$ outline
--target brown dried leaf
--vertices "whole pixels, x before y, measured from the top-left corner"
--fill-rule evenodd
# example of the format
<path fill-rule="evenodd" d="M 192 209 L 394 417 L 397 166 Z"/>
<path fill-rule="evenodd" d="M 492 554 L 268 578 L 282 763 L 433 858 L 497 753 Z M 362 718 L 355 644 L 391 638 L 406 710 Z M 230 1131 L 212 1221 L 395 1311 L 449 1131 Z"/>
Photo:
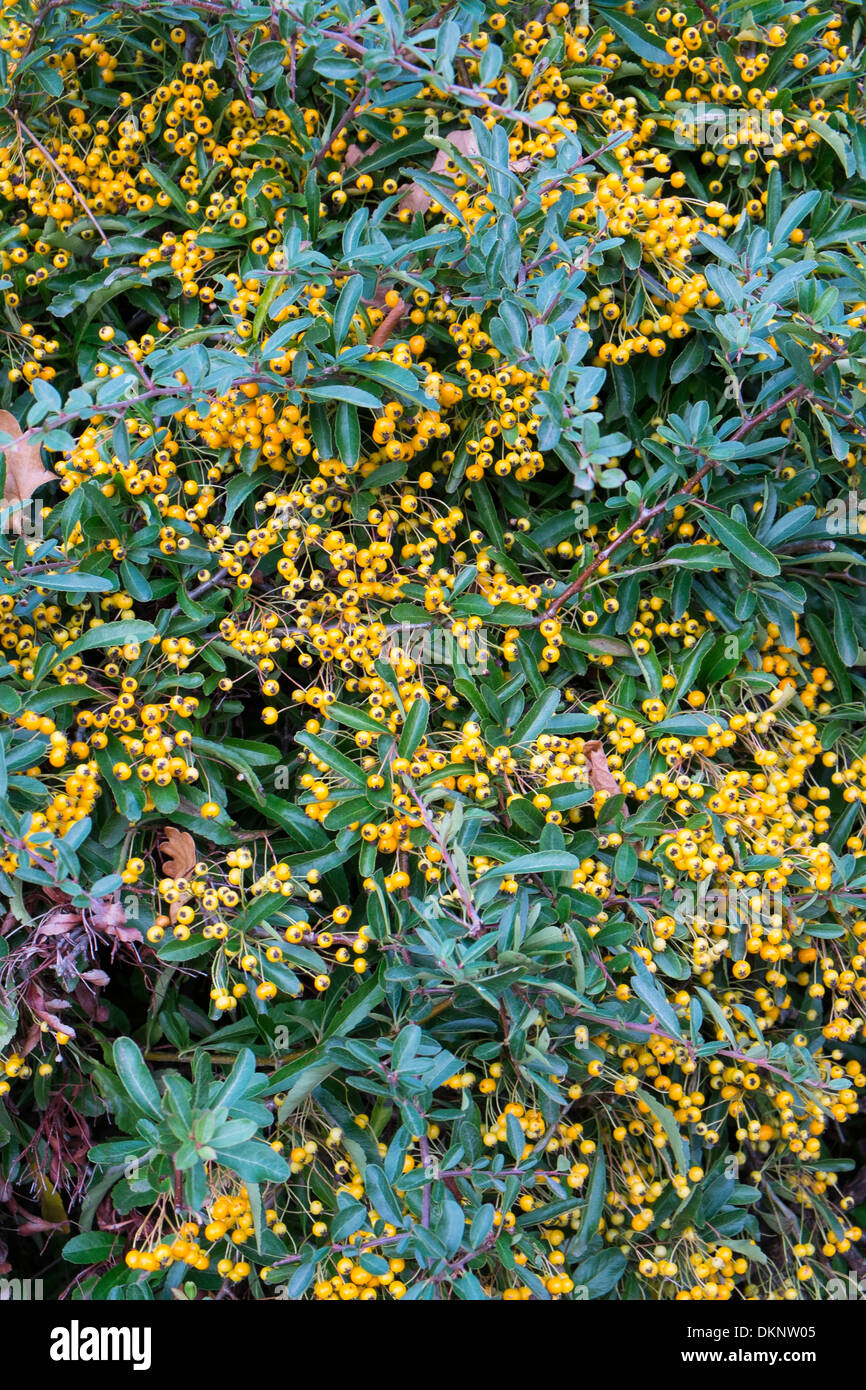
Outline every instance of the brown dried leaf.
<path fill-rule="evenodd" d="M 126 920 L 125 912 L 121 904 L 111 899 L 100 899 L 95 901 L 91 910 L 91 920 L 97 928 L 110 931 L 115 928 L 122 925 Z"/>
<path fill-rule="evenodd" d="M 398 209 L 424 213 L 431 205 L 433 200 L 429 194 L 413 181 L 398 204 Z M 471 130 L 456 130 L 447 137 L 456 150 L 467 159 L 471 159 L 478 154 L 477 139 Z M 450 157 L 447 151 L 438 149 L 429 173 L 433 175 L 447 173 Z"/>
<path fill-rule="evenodd" d="M 188 901 L 191 895 L 185 892 L 180 894 L 178 898 L 169 904 L 168 913 L 171 926 L 176 925 L 180 908 Z"/>
<path fill-rule="evenodd" d="M 426 191 L 412 182 L 398 205 L 398 209 L 424 213 L 431 205 L 433 200 Z M 459 129 L 449 134 L 446 138 L 465 159 L 473 160 L 479 153 L 476 135 L 470 130 Z M 429 173 L 433 175 L 448 173 L 450 157 L 446 150 L 438 149 Z M 509 168 L 515 172 L 522 172 L 529 168 L 532 162 L 530 157 L 524 157 L 518 160 L 510 162 Z"/>
<path fill-rule="evenodd" d="M 379 282 L 372 297 L 368 299 L 363 297 L 361 303 L 368 308 L 385 308 L 385 298 L 388 291 L 388 287 L 385 283 Z"/>
<path fill-rule="evenodd" d="M 114 930 L 113 934 L 118 942 L 125 944 L 139 944 L 142 940 L 142 935 L 139 929 L 133 926 L 124 926 Z"/>
<path fill-rule="evenodd" d="M 175 879 L 187 877 L 197 861 L 197 854 L 194 839 L 188 832 L 181 831 L 169 825 L 164 831 L 164 835 L 158 846 L 166 876 Z"/>
<path fill-rule="evenodd" d="M 408 304 L 401 298 L 388 312 L 371 335 L 368 346 L 372 349 L 380 349 L 388 339 L 392 331 L 408 311 Z"/>
<path fill-rule="evenodd" d="M 130 943 L 140 943 L 142 939 L 141 933 L 137 927 L 124 925 L 113 927 L 108 929 L 108 933 L 114 937 L 119 942 L 127 944 Z"/>
<path fill-rule="evenodd" d="M 38 1023 L 33 1022 L 30 1027 L 23 1041 L 17 1049 L 19 1054 L 26 1057 L 34 1048 L 44 1035 Z"/>
<path fill-rule="evenodd" d="M 98 985 L 109 982 L 109 978 L 103 971 L 93 971 L 86 977 L 82 976 L 74 989 L 74 997 L 86 1015 L 93 1021 L 98 1023 L 106 1021 L 109 1015 L 109 1010 L 100 1000 L 98 994 L 94 992 Z M 101 980 L 94 982 L 93 976 L 101 976 Z"/>
<path fill-rule="evenodd" d="M 55 475 L 43 466 L 40 445 L 27 440 L 19 444 L 0 445 L 0 453 L 5 454 L 6 469 L 2 503 L 5 508 L 30 500 L 37 488 L 47 482 L 54 480 Z M 0 409 L 0 431 L 17 439 L 23 434 L 16 418 L 7 411 Z M 23 512 L 19 509 L 9 518 L 12 532 L 20 533 L 23 522 Z"/>
<path fill-rule="evenodd" d="M 583 752 L 588 761 L 589 779 L 594 791 L 604 791 L 614 795 L 619 795 L 622 790 L 611 773 L 601 740 L 591 740 L 584 743 Z"/>
<path fill-rule="evenodd" d="M 192 871 L 197 860 L 196 846 L 193 837 L 187 833 L 170 826 L 165 828 L 164 837 L 158 846 L 162 859 L 165 875 L 176 880 L 187 877 Z M 172 924 L 176 923 L 178 910 L 188 899 L 189 893 L 181 893 L 180 897 L 169 905 L 169 917 Z"/>
<path fill-rule="evenodd" d="M 104 899 L 95 901 L 90 913 L 90 919 L 94 927 L 121 942 L 140 942 L 141 934 L 137 927 L 126 926 L 126 914 L 121 904 L 111 899 Z"/>
<path fill-rule="evenodd" d="M 69 931 L 80 923 L 81 919 L 80 914 L 75 912 L 51 911 L 37 929 L 37 935 L 56 936 Z"/>
<path fill-rule="evenodd" d="M 44 896 L 50 901 L 59 904 L 64 904 L 68 903 L 68 895 L 61 890 L 54 887 L 46 885 L 41 891 Z"/>
<path fill-rule="evenodd" d="M 36 1235 L 58 1231 L 66 1231 L 70 1229 L 68 1221 L 64 1222 L 47 1221 L 34 1216 L 19 1224 L 16 1229 L 19 1235 Z"/>
<path fill-rule="evenodd" d="M 56 1032 L 64 1032 L 73 1039 L 76 1035 L 74 1029 L 69 1023 L 65 1024 L 52 1010 L 69 1008 L 68 1001 L 53 999 L 46 999 L 36 984 L 32 983 L 25 992 L 26 1001 L 34 1016 L 40 1021 L 45 1023 Z"/>
<path fill-rule="evenodd" d="M 407 210 L 413 213 L 423 213 L 429 208 L 433 200 L 428 193 L 414 182 L 409 185 L 398 206 L 398 210 L 402 211 Z"/>
<path fill-rule="evenodd" d="M 353 142 L 348 146 L 343 159 L 344 166 L 351 168 L 358 164 L 361 160 L 373 154 L 380 146 L 380 142 L 375 141 L 370 144 L 363 147 Z"/>
<path fill-rule="evenodd" d="M 103 987 L 110 982 L 110 978 L 107 973 L 101 970 L 95 969 L 83 973 L 80 978 L 94 987 Z"/>

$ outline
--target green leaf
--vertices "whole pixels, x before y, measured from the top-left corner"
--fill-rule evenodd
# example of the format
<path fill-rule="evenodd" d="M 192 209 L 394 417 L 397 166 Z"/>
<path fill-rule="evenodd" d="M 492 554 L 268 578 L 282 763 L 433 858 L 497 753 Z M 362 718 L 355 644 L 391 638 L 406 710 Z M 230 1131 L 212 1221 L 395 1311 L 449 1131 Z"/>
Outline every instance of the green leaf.
<path fill-rule="evenodd" d="M 87 1231 L 75 1236 L 65 1243 L 62 1248 L 63 1258 L 72 1264 L 83 1265 L 96 1265 L 110 1258 L 113 1251 L 121 1245 L 121 1237 L 115 1233 Z"/>
<path fill-rule="evenodd" d="M 327 1037 L 346 1036 L 357 1028 L 383 1000 L 385 996 L 385 990 L 378 980 L 372 979 L 346 998 L 340 1007 L 330 1020 L 327 1027 Z"/>
<path fill-rule="evenodd" d="M 120 1037 L 114 1041 L 112 1052 L 115 1069 L 124 1088 L 137 1106 L 147 1114 L 155 1118 L 161 1115 L 161 1099 L 154 1080 L 136 1043 L 130 1037 Z"/>
<path fill-rule="evenodd" d="M 580 868 L 581 862 L 579 857 L 565 851 L 538 851 L 509 860 L 497 867 L 489 870 L 481 876 L 480 883 L 495 877 L 501 878 L 526 874 L 540 874 L 552 872 L 572 873 Z"/>
<path fill-rule="evenodd" d="M 317 736 L 301 731 L 296 736 L 296 741 L 313 753 L 353 786 L 360 788 L 366 786 L 366 777 L 362 770 L 330 744 Z"/>
<path fill-rule="evenodd" d="M 182 192 L 164 172 L 158 164 L 148 163 L 143 166 L 162 192 L 169 197 L 176 210 L 182 214 L 185 221 L 189 224 L 189 218 L 185 205 L 186 201 Z"/>
<path fill-rule="evenodd" d="M 307 173 L 304 183 L 304 195 L 307 212 L 310 238 L 316 240 L 319 231 L 320 211 L 321 198 L 317 184 L 316 170 L 311 168 Z M 296 139 L 301 132 L 305 147 L 310 148 L 303 119 L 298 112 L 300 119 L 292 123 Z"/>
<path fill-rule="evenodd" d="M 305 394 L 313 401 L 339 402 L 370 409 L 380 409 L 382 402 L 378 397 L 359 388 L 342 383 L 334 383 L 326 386 L 305 388 Z"/>
<path fill-rule="evenodd" d="M 16 1008 L 9 1003 L 8 999 L 5 995 L 0 998 L 0 1049 L 5 1049 L 7 1045 L 15 1035 L 18 1025 L 18 1013 Z"/>
<path fill-rule="evenodd" d="M 63 80 L 60 72 L 41 61 L 40 62 L 33 67 L 33 75 L 38 85 L 50 96 L 56 98 L 63 95 Z"/>
<path fill-rule="evenodd" d="M 810 16 L 802 11 L 799 17 L 800 22 L 792 26 L 785 43 L 773 52 L 763 76 L 764 87 L 772 85 L 780 74 L 786 74 L 785 85 L 791 86 L 794 82 L 800 83 L 803 79 L 802 75 L 791 68 L 790 61 L 797 53 L 810 53 L 809 41 L 816 34 L 825 30 L 827 23 L 827 13 Z M 733 79 L 738 75 L 736 70 L 729 73 Z"/>
<path fill-rule="evenodd" d="M 337 408 L 334 431 L 337 453 L 347 469 L 352 470 L 356 467 L 360 455 L 361 435 L 357 409 L 354 405 L 341 401 Z"/>
<path fill-rule="evenodd" d="M 305 1257 L 296 1267 L 287 1283 L 287 1295 L 290 1301 L 299 1299 L 313 1281 L 316 1275 L 318 1260 L 318 1253 L 314 1251 L 311 1255 Z"/>
<path fill-rule="evenodd" d="M 91 628 L 63 649 L 57 653 L 57 660 L 67 660 L 86 651 L 130 644 L 141 644 L 156 636 L 156 629 L 152 623 L 137 619 L 128 619 Z"/>
<path fill-rule="evenodd" d="M 641 58 L 653 64 L 670 65 L 672 60 L 666 50 L 640 21 L 627 17 L 619 9 L 615 12 L 605 9 L 603 23 L 610 27 L 626 44 L 631 51 Z"/>
<path fill-rule="evenodd" d="M 402 758 L 411 759 L 416 751 L 424 736 L 429 718 L 429 702 L 423 698 L 417 697 L 413 702 L 406 716 L 398 746 L 398 755 Z"/>
<path fill-rule="evenodd" d="M 339 1063 L 335 1060 L 328 1060 L 325 1048 L 314 1051 L 319 1060 L 313 1060 L 314 1054 L 310 1054 L 311 1059 L 298 1073 L 285 1092 L 278 1109 L 279 1119 L 283 1121 L 302 1105 L 309 1095 L 338 1068 Z"/>
<path fill-rule="evenodd" d="M 823 662 L 832 678 L 841 700 L 848 701 L 852 699 L 852 689 L 850 680 L 837 651 L 834 640 L 825 625 L 817 615 L 813 612 L 809 614 L 808 623 L 809 634 L 813 639 Z"/>
<path fill-rule="evenodd" d="M 636 850 L 630 843 L 624 843 L 618 848 L 614 861 L 614 876 L 619 883 L 626 885 L 634 878 L 638 868 L 638 858 Z"/>
<path fill-rule="evenodd" d="M 504 550 L 505 542 L 501 523 L 486 484 L 481 480 L 475 480 L 470 485 L 471 496 L 483 531 L 488 540 L 494 542 L 500 551 Z"/>
<path fill-rule="evenodd" d="M 749 569 L 765 577 L 771 577 L 779 574 L 781 569 L 778 559 L 754 538 L 750 531 L 741 523 L 716 511 L 702 508 L 700 514 L 701 524 L 713 536 L 739 561 Z"/>
<path fill-rule="evenodd" d="M 854 163 L 850 140 L 841 132 L 826 121 L 822 121 L 811 115 L 801 116 L 812 132 L 820 137 L 832 150 L 841 164 L 845 173 L 851 175 L 854 171 Z"/>
<path fill-rule="evenodd" d="M 708 991 L 701 986 L 697 986 L 696 991 L 708 1012 L 722 1032 L 732 1045 L 736 1046 L 736 1038 L 732 1025 L 725 1015 L 723 1009 Z"/>
<path fill-rule="evenodd" d="M 589 1256 L 573 1268 L 572 1272 L 575 1286 L 581 1290 L 581 1297 L 590 1300 L 601 1299 L 615 1289 L 627 1265 L 627 1257 L 620 1248 L 602 1250 L 595 1254 Z"/>
<path fill-rule="evenodd" d="M 517 1163 L 521 1160 L 526 1143 L 526 1137 L 517 1117 L 509 1112 L 506 1117 L 507 1123 L 507 1139 L 509 1150 Z"/>
<path fill-rule="evenodd" d="M 259 1140 L 250 1140 L 233 1147 L 216 1149 L 217 1157 L 220 1163 L 234 1171 L 243 1181 L 264 1182 L 284 1182 L 290 1177 L 290 1169 L 286 1160 L 268 1144 Z"/>
<path fill-rule="evenodd" d="M 261 484 L 261 473 L 250 476 L 237 474 L 229 480 L 226 489 L 225 509 L 223 520 L 226 525 L 230 524 L 243 501 L 253 493 Z"/>
<path fill-rule="evenodd" d="M 193 742 L 194 749 L 204 757 L 213 759 L 235 769 L 248 785 L 255 796 L 261 798 L 263 791 L 262 785 L 252 766 L 251 762 L 225 740 L 220 743 L 196 735 Z"/>
<path fill-rule="evenodd" d="M 404 1219 L 399 1201 L 396 1197 L 382 1167 L 373 1163 L 367 1163 L 364 1175 L 364 1184 L 367 1196 L 372 1203 L 380 1217 L 401 1229 L 404 1224 Z"/>
<path fill-rule="evenodd" d="M 123 560 L 120 567 L 120 577 L 123 588 L 132 598 L 139 602 L 149 602 L 153 597 L 153 591 L 150 584 L 141 571 L 127 560 Z"/>
<path fill-rule="evenodd" d="M 353 364 L 352 370 L 364 378 L 385 386 L 392 392 L 429 406 L 432 402 L 423 393 L 415 376 L 406 368 L 390 362 L 382 361 L 365 361 Z"/>
<path fill-rule="evenodd" d="M 327 707 L 327 717 L 332 720 L 345 725 L 358 731 L 364 731 L 380 735 L 384 732 L 382 725 L 364 713 L 352 707 L 339 702 L 335 702 Z"/>
<path fill-rule="evenodd" d="M 346 282 L 342 289 L 334 312 L 333 327 L 335 342 L 338 348 L 345 342 L 350 330 L 353 317 L 359 304 L 363 289 L 363 278 L 359 275 L 353 275 Z"/>
<path fill-rule="evenodd" d="M 856 666 L 859 656 L 859 644 L 854 630 L 853 617 L 849 603 L 844 595 L 839 593 L 835 587 L 831 594 L 834 612 L 833 636 L 836 648 L 842 661 L 846 667 Z"/>
<path fill-rule="evenodd" d="M 646 1105 L 661 1125 L 669 1140 L 678 1172 L 683 1176 L 687 1176 L 688 1168 L 688 1159 L 682 1135 L 672 1112 L 654 1098 L 650 1093 L 639 1087 L 635 1093 Z"/>
<path fill-rule="evenodd" d="M 682 1039 L 682 1034 L 679 1020 L 662 989 L 644 967 L 643 971 L 636 973 L 631 979 L 630 984 L 633 991 L 648 1007 L 660 1028 L 675 1039 Z"/>
<path fill-rule="evenodd" d="M 661 558 L 660 563 L 672 566 L 681 566 L 692 570 L 696 569 L 703 570 L 730 567 L 731 563 L 730 558 L 725 551 L 713 546 L 680 544 L 672 547 Z"/>
<path fill-rule="evenodd" d="M 561 697 L 559 689 L 551 689 L 539 698 L 523 717 L 509 736 L 508 741 L 513 748 L 523 745 L 529 745 L 543 732 L 548 729 L 549 723 L 559 704 Z"/>
<path fill-rule="evenodd" d="M 117 588 L 117 580 L 112 576 L 101 576 L 81 571 L 74 572 L 70 571 L 65 573 L 41 573 L 34 580 L 39 586 L 51 590 L 80 594 L 89 592 L 98 593 L 114 592 Z"/>
<path fill-rule="evenodd" d="M 260 1188 L 257 1183 L 247 1180 L 245 1186 L 252 1216 L 257 1250 L 261 1252 L 263 1223 L 263 1207 Z"/>
<path fill-rule="evenodd" d="M 210 1108 L 223 1107 L 231 1114 L 233 1103 L 243 1098 L 255 1083 L 256 1055 L 249 1049 L 244 1049 L 239 1053 L 230 1073 L 211 1098 Z"/>
<path fill-rule="evenodd" d="M 324 823 L 326 830 L 335 831 L 343 829 L 359 821 L 365 821 L 375 818 L 375 809 L 366 797 L 353 797 L 348 800 L 340 802 L 329 811 Z"/>
<path fill-rule="evenodd" d="M 404 1063 L 408 1067 L 416 1055 L 422 1039 L 422 1033 L 417 1024 L 409 1024 L 400 1031 L 393 1045 L 391 1057 L 391 1067 L 395 1072 L 399 1072 Z"/>
<path fill-rule="evenodd" d="M 577 1259 L 584 1253 L 597 1233 L 603 1210 L 606 1196 L 606 1166 L 603 1148 L 598 1148 L 587 1191 L 586 1205 L 582 1214 L 578 1235 L 569 1247 L 569 1253 L 572 1259 Z"/>
<path fill-rule="evenodd" d="M 704 634 L 696 645 L 685 650 L 677 674 L 677 681 L 669 701 L 672 707 L 693 687 L 693 683 L 705 659 L 715 644 L 715 639 L 713 633 L 709 632 Z"/>
<path fill-rule="evenodd" d="M 330 1238 L 335 1243 L 346 1242 L 350 1236 L 354 1235 L 360 1228 L 366 1224 L 367 1216 L 366 1208 L 359 1201 L 353 1201 L 341 1207 L 332 1220 L 330 1227 Z"/>
<path fill-rule="evenodd" d="M 782 212 L 773 226 L 768 226 L 773 245 L 779 250 L 786 246 L 791 234 L 811 212 L 820 201 L 821 195 L 817 189 L 798 195 Z"/>

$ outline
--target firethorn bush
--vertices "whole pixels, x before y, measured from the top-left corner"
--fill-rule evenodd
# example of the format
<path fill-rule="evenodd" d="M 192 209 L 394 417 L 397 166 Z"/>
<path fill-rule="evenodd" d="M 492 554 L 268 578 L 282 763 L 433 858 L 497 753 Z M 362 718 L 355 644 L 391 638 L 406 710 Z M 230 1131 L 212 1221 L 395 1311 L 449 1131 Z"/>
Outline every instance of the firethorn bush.
<path fill-rule="evenodd" d="M 866 389 L 866 138 L 860 5 L 834 2 L 526 4 L 414 1 L 4 0 L 0 8 L 0 292 L 3 298 L 0 770 L 0 1168 L 6 1211 L 0 1273 L 45 1276 L 49 1296 L 83 1299 L 818 1299 L 862 1260 L 854 1168 L 866 1052 L 866 732 L 864 728 Z"/>

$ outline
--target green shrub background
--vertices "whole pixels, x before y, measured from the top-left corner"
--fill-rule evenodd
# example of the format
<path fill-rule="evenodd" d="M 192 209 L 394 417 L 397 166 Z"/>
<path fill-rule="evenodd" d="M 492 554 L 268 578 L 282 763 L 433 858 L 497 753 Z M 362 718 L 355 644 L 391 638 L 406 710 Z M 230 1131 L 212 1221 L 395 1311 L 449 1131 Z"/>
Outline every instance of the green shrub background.
<path fill-rule="evenodd" d="M 0 1274 L 44 1278 L 47 1297 L 84 1299 L 829 1299 L 862 1263 L 858 1177 L 866 972 L 863 502 L 866 177 L 860 6 L 835 4 L 434 4 L 63 3 L 0 6 L 0 292 L 3 296 L 0 768 L 0 1169 L 5 1203 Z"/>

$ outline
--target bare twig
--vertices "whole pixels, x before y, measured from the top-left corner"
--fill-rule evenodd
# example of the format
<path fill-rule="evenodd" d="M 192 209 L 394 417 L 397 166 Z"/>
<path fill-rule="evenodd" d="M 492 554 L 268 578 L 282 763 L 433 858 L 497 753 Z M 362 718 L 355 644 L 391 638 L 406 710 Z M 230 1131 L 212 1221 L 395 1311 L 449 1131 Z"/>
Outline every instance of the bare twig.
<path fill-rule="evenodd" d="M 674 493 L 648 508 L 642 504 L 635 519 L 599 553 L 572 583 L 532 620 L 532 626 L 536 626 L 556 613 L 561 606 L 584 589 L 589 580 L 612 555 L 632 536 L 650 521 L 664 512 L 675 498 L 683 494 L 688 501 L 704 477 L 715 467 L 722 466 L 720 462 L 711 458 L 705 460 L 697 471 Z M 813 395 L 811 387 L 800 385 L 787 392 L 754 416 L 744 420 L 731 437 L 735 441 L 740 441 L 751 431 L 789 404 Z M 838 360 L 838 355 L 831 354 L 816 365 L 814 371 L 817 376 Z"/>
<path fill-rule="evenodd" d="M 73 195 L 105 245 L 109 245 L 109 240 L 101 226 L 91 211 L 87 201 L 72 181 L 71 177 L 59 164 L 47 149 L 16 113 L 13 117 L 20 138 L 24 137 L 41 153 L 64 183 L 68 185 Z"/>
<path fill-rule="evenodd" d="M 352 120 L 366 102 L 369 95 L 369 87 L 365 84 L 354 97 L 333 129 L 317 150 L 311 162 L 311 168 L 317 168 L 327 155 L 329 151 Z"/>
<path fill-rule="evenodd" d="M 445 843 L 436 826 L 435 822 L 423 802 L 409 782 L 405 780 L 404 784 L 407 792 L 417 805 L 424 824 L 442 855 L 443 863 L 454 885 L 455 890 L 465 910 L 470 923 L 469 935 L 474 936 L 480 935 L 484 928 L 471 895 L 464 887 Z"/>

